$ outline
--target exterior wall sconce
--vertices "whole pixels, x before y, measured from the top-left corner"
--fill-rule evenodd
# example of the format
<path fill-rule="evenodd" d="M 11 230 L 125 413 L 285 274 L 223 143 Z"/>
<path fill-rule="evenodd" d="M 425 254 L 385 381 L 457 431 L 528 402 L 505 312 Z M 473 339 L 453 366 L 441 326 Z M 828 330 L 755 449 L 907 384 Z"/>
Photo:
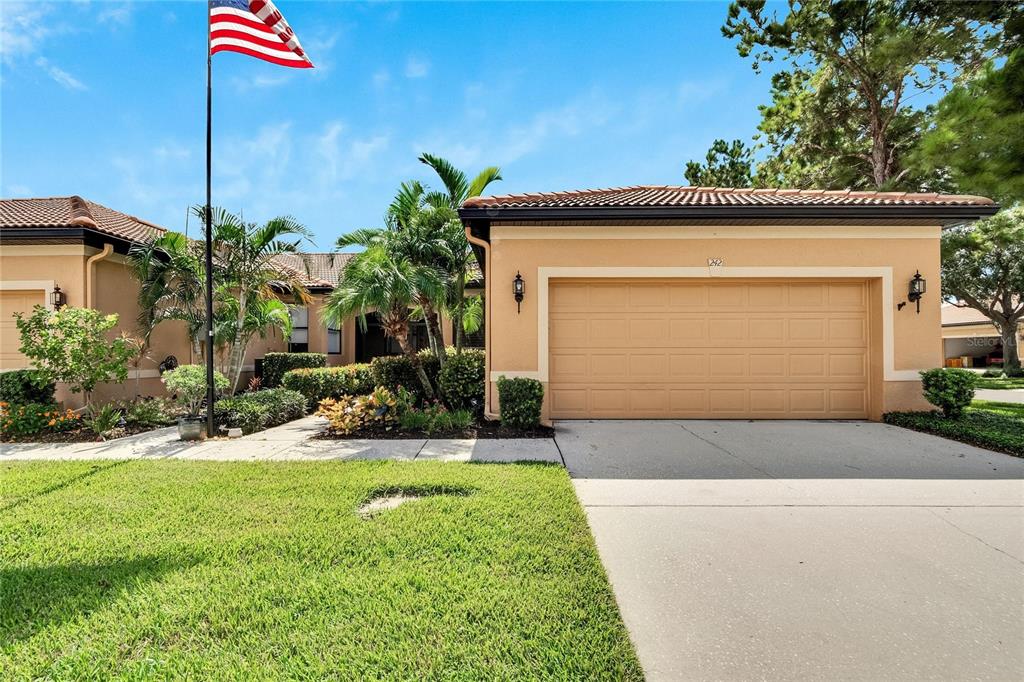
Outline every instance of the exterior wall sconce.
<path fill-rule="evenodd" d="M 920 274 L 918 270 L 910 281 L 909 285 L 908 298 L 911 301 L 916 303 L 916 312 L 920 314 L 920 300 L 926 292 L 926 281 Z"/>
<path fill-rule="evenodd" d="M 66 294 L 61 291 L 60 287 L 55 285 L 54 289 L 50 294 L 50 300 L 53 310 L 59 310 L 66 305 Z"/>
<path fill-rule="evenodd" d="M 521 302 L 523 301 L 525 293 L 525 282 L 518 271 L 513 281 L 513 290 L 514 298 L 517 304 L 517 313 L 521 313 Z"/>

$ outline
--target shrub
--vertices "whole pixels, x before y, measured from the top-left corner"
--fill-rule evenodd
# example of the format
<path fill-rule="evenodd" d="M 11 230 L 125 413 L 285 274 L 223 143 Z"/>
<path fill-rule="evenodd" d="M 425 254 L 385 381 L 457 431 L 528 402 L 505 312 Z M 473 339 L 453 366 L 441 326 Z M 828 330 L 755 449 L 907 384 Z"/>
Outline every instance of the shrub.
<path fill-rule="evenodd" d="M 49 381 L 36 370 L 23 369 L 7 371 L 0 373 L 0 401 L 18 405 L 22 405 L 31 403 L 50 404 L 55 402 L 55 385 L 53 381 Z"/>
<path fill-rule="evenodd" d="M 173 417 L 166 401 L 159 398 L 143 398 L 132 401 L 126 401 L 120 404 L 119 408 L 123 413 L 127 426 L 150 427 L 167 425 L 173 422 Z"/>
<path fill-rule="evenodd" d="M 94 410 L 86 420 L 87 426 L 97 435 L 103 437 L 111 435 L 119 426 L 122 415 L 116 404 L 111 402 L 100 408 Z"/>
<path fill-rule="evenodd" d="M 226 428 L 240 428 L 246 434 L 279 425 L 304 416 L 306 411 L 306 399 L 301 393 L 283 388 L 246 393 L 230 398 L 218 400 L 215 406 L 215 415 L 217 423 Z"/>
<path fill-rule="evenodd" d="M 313 409 L 323 400 L 327 398 L 337 399 L 347 395 L 363 395 L 371 393 L 375 387 L 369 364 L 353 364 L 340 367 L 298 369 L 287 372 L 282 379 L 282 387 L 299 392 L 305 396 L 309 409 Z"/>
<path fill-rule="evenodd" d="M 525 429 L 534 428 L 539 426 L 544 393 L 543 384 L 538 380 L 527 378 L 514 378 L 510 379 L 503 376 L 498 379 L 497 385 L 499 397 L 500 415 L 502 426 Z"/>
<path fill-rule="evenodd" d="M 457 355 L 450 355 L 438 376 L 438 388 L 447 405 L 454 410 L 466 409 L 478 414 L 483 410 L 484 391 L 485 355 L 483 350 L 468 349 Z"/>
<path fill-rule="evenodd" d="M 327 418 L 331 430 L 347 435 L 367 426 L 382 426 L 388 431 L 400 420 L 401 401 L 395 393 L 383 387 L 378 387 L 372 394 L 363 396 L 344 396 L 337 400 L 329 398 L 321 402 L 316 414 Z"/>
<path fill-rule="evenodd" d="M 937 368 L 920 372 L 922 379 L 924 397 L 931 403 L 942 410 L 944 415 L 948 418 L 958 418 L 973 399 L 976 382 L 976 375 L 968 370 L 953 368 Z"/>
<path fill-rule="evenodd" d="M 405 356 L 380 356 L 372 359 L 370 367 L 373 383 L 377 386 L 381 386 L 396 392 L 401 385 L 418 396 L 422 396 L 422 388 L 421 383 L 411 360 Z"/>
<path fill-rule="evenodd" d="M 240 428 L 245 435 L 267 428 L 270 417 L 270 410 L 267 406 L 250 400 L 246 400 L 244 395 L 217 401 L 215 408 L 215 417 L 217 424 L 226 429 L 231 428 Z"/>
<path fill-rule="evenodd" d="M 438 391 L 438 378 L 441 365 L 436 355 L 428 347 L 417 352 L 417 356 L 432 386 Z M 454 349 L 450 348 L 445 352 L 451 353 Z"/>
<path fill-rule="evenodd" d="M 79 415 L 71 410 L 61 410 L 56 405 L 48 404 L 31 403 L 22 405 L 15 405 L 0 401 L 0 434 L 6 439 L 17 437 L 27 437 L 36 435 L 45 431 L 62 431 L 71 429 L 80 425 L 81 419 Z"/>
<path fill-rule="evenodd" d="M 1001 367 L 997 368 L 993 368 L 987 369 L 983 372 L 981 376 L 985 378 L 1004 378 L 1005 376 Z"/>
<path fill-rule="evenodd" d="M 309 368 L 321 368 L 326 367 L 327 355 L 319 353 L 291 353 L 278 352 L 274 353 L 266 353 L 263 359 L 262 388 L 275 388 L 281 386 L 284 375 L 290 370 Z"/>
<path fill-rule="evenodd" d="M 422 431 L 428 434 L 456 430 L 465 430 L 473 424 L 474 418 L 473 413 L 466 409 L 450 410 L 440 403 L 435 402 L 420 409 L 411 408 L 401 412 L 399 416 L 399 427 L 405 431 Z"/>
<path fill-rule="evenodd" d="M 86 404 L 91 403 L 91 394 L 98 383 L 108 381 L 123 382 L 127 376 L 128 361 L 137 353 L 124 338 L 109 339 L 106 334 L 118 324 L 118 314 L 104 315 L 94 309 L 66 307 L 54 312 L 37 305 L 28 317 L 15 312 L 16 324 L 21 338 L 21 351 L 47 381 L 67 383 L 71 391 L 84 394 Z"/>
<path fill-rule="evenodd" d="M 191 417 L 197 417 L 207 392 L 205 367 L 197 365 L 182 365 L 164 374 L 161 380 Z M 214 371 L 215 388 L 221 391 L 227 388 L 229 382 L 222 373 Z"/>

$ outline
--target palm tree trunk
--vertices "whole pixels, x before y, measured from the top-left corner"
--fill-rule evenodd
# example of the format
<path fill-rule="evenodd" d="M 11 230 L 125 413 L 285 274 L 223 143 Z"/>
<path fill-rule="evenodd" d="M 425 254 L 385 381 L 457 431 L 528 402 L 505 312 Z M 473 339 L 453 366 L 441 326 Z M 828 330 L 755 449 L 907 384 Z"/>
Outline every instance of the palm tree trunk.
<path fill-rule="evenodd" d="M 394 337 L 399 344 L 404 354 L 412 363 L 423 388 L 425 397 L 433 400 L 434 394 L 433 388 L 425 371 L 409 341 L 408 334 L 408 324 L 395 329 Z"/>
<path fill-rule="evenodd" d="M 456 355 L 461 354 L 464 341 L 464 331 L 463 327 L 464 321 L 465 299 L 465 273 L 463 272 L 458 279 L 457 294 L 458 298 L 456 306 L 456 318 L 453 322 L 453 329 L 455 336 L 455 341 Z"/>

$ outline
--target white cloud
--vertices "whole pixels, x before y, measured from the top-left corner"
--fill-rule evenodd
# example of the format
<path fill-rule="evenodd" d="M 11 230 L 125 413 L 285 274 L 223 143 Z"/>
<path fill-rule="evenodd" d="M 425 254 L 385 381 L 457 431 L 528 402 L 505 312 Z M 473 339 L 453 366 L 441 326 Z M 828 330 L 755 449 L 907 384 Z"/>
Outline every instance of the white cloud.
<path fill-rule="evenodd" d="M 52 5 L 41 3 L 5 2 L 0 11 L 0 55 L 5 63 L 10 64 L 17 58 L 31 55 L 39 49 L 40 44 L 57 30 L 54 24 L 47 19 L 52 10 Z"/>
<path fill-rule="evenodd" d="M 291 73 L 278 73 L 275 75 L 259 74 L 249 77 L 244 77 L 236 76 L 231 78 L 231 83 L 235 90 L 239 92 L 245 92 L 253 90 L 274 88 L 288 83 L 291 79 Z"/>
<path fill-rule="evenodd" d="M 96 17 L 97 22 L 101 24 L 106 24 L 114 27 L 125 26 L 129 24 L 131 20 L 133 9 L 130 3 L 115 3 L 103 3 L 103 8 Z"/>
<path fill-rule="evenodd" d="M 192 151 L 189 147 L 174 141 L 167 141 L 154 148 L 154 155 L 159 161 L 176 160 L 186 160 L 191 157 Z"/>
<path fill-rule="evenodd" d="M 322 163 L 317 166 L 316 180 L 319 185 L 328 190 L 332 189 L 340 181 L 348 180 L 367 170 L 377 155 L 386 150 L 390 143 L 390 136 L 383 134 L 376 134 L 359 139 L 345 137 L 346 127 L 341 121 L 333 121 L 326 124 L 322 133 L 315 140 L 311 148 L 315 149 Z"/>
<path fill-rule="evenodd" d="M 57 66 L 52 64 L 45 57 L 38 57 L 35 62 L 45 72 L 56 82 L 67 89 L 72 90 L 84 91 L 88 89 L 85 84 L 67 72 Z"/>
<path fill-rule="evenodd" d="M 424 78 L 429 74 L 431 66 L 428 61 L 412 56 L 407 59 L 405 70 L 406 77 L 412 79 Z"/>

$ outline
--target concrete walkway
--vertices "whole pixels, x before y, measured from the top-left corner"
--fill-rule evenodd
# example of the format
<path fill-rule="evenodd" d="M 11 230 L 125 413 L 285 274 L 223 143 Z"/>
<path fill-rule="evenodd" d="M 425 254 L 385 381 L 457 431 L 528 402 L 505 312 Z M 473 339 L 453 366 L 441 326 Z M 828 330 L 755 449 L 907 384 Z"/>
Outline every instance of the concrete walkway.
<path fill-rule="evenodd" d="M 439 439 L 352 440 L 318 440 L 313 438 L 327 423 L 320 417 L 310 416 L 281 426 L 234 440 L 217 439 L 187 444 L 179 440 L 176 427 L 155 430 L 147 433 L 101 443 L 45 444 L 0 444 L 0 461 L 20 460 L 137 459 L 168 459 L 234 461 L 376 460 L 479 462 L 541 461 L 564 464 L 552 439 L 461 440 Z"/>
<path fill-rule="evenodd" d="M 1022 679 L 1024 665 L 1024 460 L 887 425 L 860 422 L 633 421 L 629 422 L 559 422 L 556 437 L 584 508 L 625 622 L 649 680 L 839 679 L 847 680 Z"/>

